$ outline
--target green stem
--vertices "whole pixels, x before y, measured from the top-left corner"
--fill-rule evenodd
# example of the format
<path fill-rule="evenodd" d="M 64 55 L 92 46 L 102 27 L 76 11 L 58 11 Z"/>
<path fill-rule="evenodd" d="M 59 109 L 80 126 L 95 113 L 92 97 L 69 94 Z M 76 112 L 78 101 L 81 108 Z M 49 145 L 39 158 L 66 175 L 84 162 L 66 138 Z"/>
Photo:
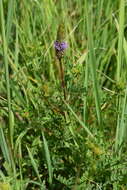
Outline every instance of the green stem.
<path fill-rule="evenodd" d="M 85 70 L 84 73 L 84 84 L 85 92 L 84 101 L 84 105 L 83 114 L 84 122 L 86 125 L 86 119 L 87 121 L 86 117 L 87 107 L 87 98 L 88 84 L 88 79 L 89 69 L 89 65 L 87 63 L 88 57 L 87 55 L 86 61 L 86 65 L 84 69 Z"/>

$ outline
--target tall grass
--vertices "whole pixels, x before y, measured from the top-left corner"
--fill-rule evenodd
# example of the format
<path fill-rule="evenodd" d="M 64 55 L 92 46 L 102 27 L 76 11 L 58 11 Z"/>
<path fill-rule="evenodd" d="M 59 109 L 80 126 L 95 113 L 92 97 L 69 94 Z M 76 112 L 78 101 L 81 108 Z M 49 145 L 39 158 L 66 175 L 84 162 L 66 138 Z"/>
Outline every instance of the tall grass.
<path fill-rule="evenodd" d="M 12 150 L 13 148 L 13 136 L 14 130 L 13 132 L 14 124 L 14 118 L 13 113 L 11 107 L 11 103 L 10 88 L 9 72 L 8 59 L 8 47 L 5 31 L 5 22 L 3 9 L 3 5 L 2 1 L 0 1 L 1 17 L 0 16 L 1 20 L 1 29 L 2 33 L 3 49 L 4 60 L 5 68 L 5 78 L 6 82 L 7 96 L 8 113 L 8 121 L 9 119 L 8 127 L 9 125 L 8 130 L 8 135 L 10 142 L 10 146 Z M 13 160 L 12 162 L 12 169 L 13 167 Z M 11 149 L 10 152 L 12 155 Z M 11 155 L 11 159 L 13 159 L 12 157 Z"/>
<path fill-rule="evenodd" d="M 125 9 L 125 1 L 121 1 L 119 5 L 119 15 L 118 32 L 118 48 L 117 65 L 117 81 L 119 85 L 126 83 L 126 81 L 122 75 L 124 74 L 124 63 L 125 65 L 124 57 L 123 52 L 124 54 L 124 27 Z M 126 128 L 126 95 L 126 91 L 125 89 L 125 94 L 124 98 L 120 95 L 118 98 L 118 117 L 117 122 L 116 139 L 116 151 L 121 150 L 121 146 L 125 138 Z"/>
<path fill-rule="evenodd" d="M 91 72 L 93 81 L 94 93 L 95 99 L 96 109 L 98 121 L 99 124 L 102 128 L 101 124 L 102 126 L 102 120 L 100 106 L 100 102 L 98 82 L 97 77 L 96 71 L 97 69 L 96 65 L 96 61 L 94 49 L 94 45 L 92 31 L 92 9 L 91 7 L 93 6 L 90 6 L 91 9 L 89 10 L 88 2 L 86 1 L 85 0 L 85 5 L 86 9 L 85 7 L 86 17 L 87 28 L 88 42 L 89 58 L 88 64 L 90 64 L 91 68 Z"/>
<path fill-rule="evenodd" d="M 1 149 L 0 188 L 20 190 L 39 189 L 105 189 L 125 189 L 126 185 L 125 179 L 126 173 L 125 169 L 126 165 L 126 129 L 127 121 L 126 117 L 127 105 L 126 107 L 127 97 L 126 79 L 127 73 L 126 68 L 127 58 L 126 47 L 127 49 L 126 34 L 126 0 L 119 1 L 101 0 L 94 1 L 80 0 L 66 1 L 46 0 L 28 1 L 24 0 L 20 1 L 4 1 L 0 0 L 0 21 L 1 25 L 0 38 L 1 47 L 0 48 L 0 108 L 0 145 Z M 56 59 L 53 44 L 56 39 L 58 27 L 62 20 L 64 23 L 66 39 L 69 46 L 63 58 L 64 76 L 67 98 L 63 101 L 59 75 L 59 66 Z"/>

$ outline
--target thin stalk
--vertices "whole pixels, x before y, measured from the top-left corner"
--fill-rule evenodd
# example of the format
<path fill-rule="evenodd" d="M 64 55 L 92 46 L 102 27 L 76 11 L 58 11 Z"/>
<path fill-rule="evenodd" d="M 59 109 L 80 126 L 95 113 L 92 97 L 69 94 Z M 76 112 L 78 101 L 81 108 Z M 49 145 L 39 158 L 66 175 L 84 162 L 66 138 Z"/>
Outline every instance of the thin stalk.
<path fill-rule="evenodd" d="M 62 59 L 60 57 L 59 59 L 60 71 L 61 85 L 63 92 L 65 101 L 67 96 L 66 93 L 66 89 L 64 77 L 64 68 L 62 63 Z"/>
<path fill-rule="evenodd" d="M 117 65 L 117 82 L 121 81 L 120 80 L 122 65 L 123 51 L 123 47 L 124 31 L 124 22 L 125 6 L 125 1 L 123 0 L 120 1 L 120 5 L 119 20 L 119 28 L 118 35 L 119 33 L 118 38 L 118 50 Z"/>
<path fill-rule="evenodd" d="M 122 109 L 121 122 L 121 130 L 120 141 L 120 145 L 121 145 L 125 138 L 126 132 L 126 127 L 127 129 L 126 124 L 127 119 L 126 118 L 126 114 L 127 100 L 127 88 L 126 86 L 125 96 L 123 102 L 122 106 L 123 104 Z"/>
<path fill-rule="evenodd" d="M 88 84 L 88 79 L 89 67 L 87 63 L 87 60 L 88 56 L 86 59 L 86 64 L 84 74 L 85 74 L 84 85 L 85 90 L 84 103 L 83 114 L 84 122 L 86 125 L 86 118 L 87 104 L 87 98 Z"/>

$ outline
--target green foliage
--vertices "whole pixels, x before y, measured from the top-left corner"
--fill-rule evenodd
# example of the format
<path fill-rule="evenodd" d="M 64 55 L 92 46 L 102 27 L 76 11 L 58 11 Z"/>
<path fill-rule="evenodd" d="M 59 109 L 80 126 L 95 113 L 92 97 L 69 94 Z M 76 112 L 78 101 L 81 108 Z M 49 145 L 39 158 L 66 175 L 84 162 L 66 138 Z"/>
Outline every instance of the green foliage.
<path fill-rule="evenodd" d="M 127 6 L 125 0 L 118 1 L 102 0 L 87 1 L 75 0 L 71 1 L 45 0 L 8 0 L 0 0 L 0 110 L 0 189 L 5 190 L 82 190 L 86 189 L 89 190 L 127 190 L 127 184 L 126 180 L 127 176 L 126 171 L 127 166 L 126 157 L 127 151 L 126 147 L 127 121 L 127 57 L 126 26 Z M 63 95 L 63 90 L 61 86 L 60 68 L 53 45 L 57 38 L 60 40 L 64 39 L 68 44 L 68 48 L 65 55 L 62 60 L 64 75 L 64 90 L 66 93 L 66 99 Z"/>

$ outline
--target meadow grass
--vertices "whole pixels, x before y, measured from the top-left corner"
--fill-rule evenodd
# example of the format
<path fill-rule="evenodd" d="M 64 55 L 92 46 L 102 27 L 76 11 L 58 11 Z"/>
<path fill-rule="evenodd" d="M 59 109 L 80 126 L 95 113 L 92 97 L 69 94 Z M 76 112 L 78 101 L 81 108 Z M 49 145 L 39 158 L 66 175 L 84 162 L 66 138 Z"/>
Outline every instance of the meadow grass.
<path fill-rule="evenodd" d="M 127 89 L 126 85 L 127 79 L 127 34 L 126 36 L 127 24 L 126 17 L 127 1 L 123 0 L 119 1 L 89 0 L 80 1 L 34 0 L 24 0 L 20 1 L 12 0 L 0 0 L 0 110 L 0 189 L 5 190 L 30 190 L 34 189 L 43 190 L 83 190 L 87 189 L 106 190 L 126 190 L 127 186 L 126 177 L 127 177 L 126 170 L 127 164 L 126 160 L 127 106 Z M 57 36 L 60 24 L 62 24 L 64 39 L 68 44 L 68 48 L 63 52 L 56 52 L 63 54 L 61 60 L 62 67 L 60 68 L 59 59 L 55 52 L 54 43 L 57 39 Z M 62 70 L 62 78 L 65 84 L 61 87 L 61 68 Z M 64 95 L 66 91 L 66 99 Z"/>

